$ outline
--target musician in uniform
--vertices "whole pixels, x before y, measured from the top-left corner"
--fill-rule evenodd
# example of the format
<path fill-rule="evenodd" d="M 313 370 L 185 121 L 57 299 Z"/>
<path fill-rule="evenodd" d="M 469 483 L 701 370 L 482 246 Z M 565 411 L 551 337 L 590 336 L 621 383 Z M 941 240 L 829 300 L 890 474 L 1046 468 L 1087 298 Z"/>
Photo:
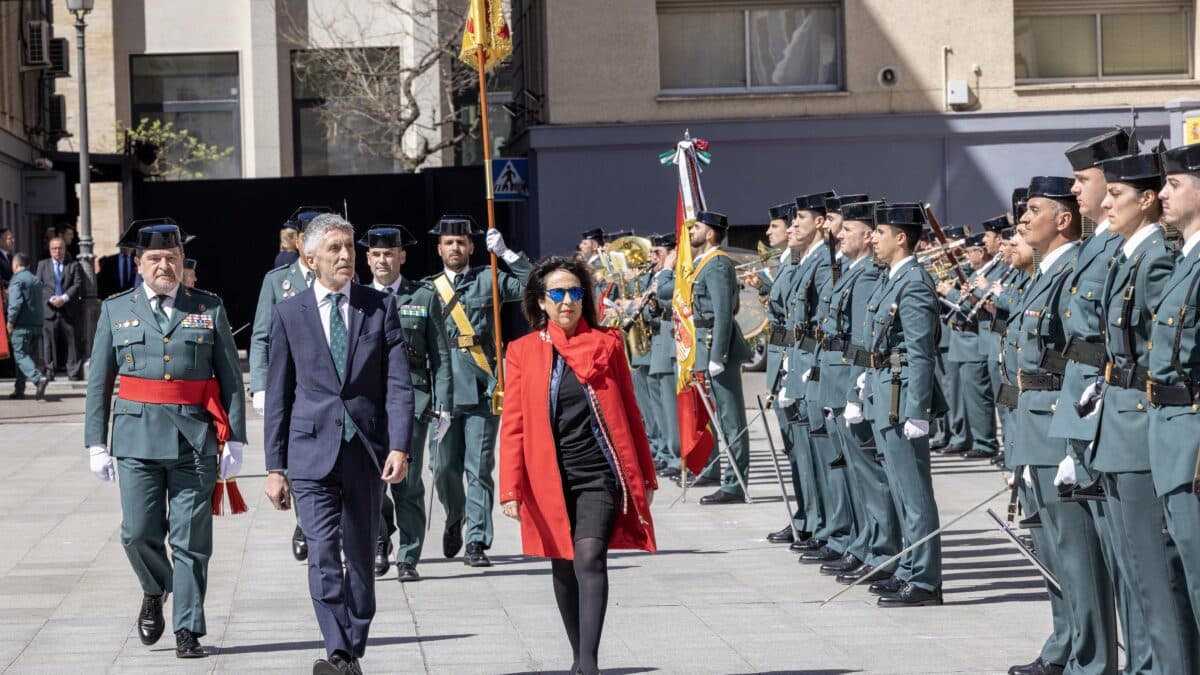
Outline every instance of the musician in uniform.
<path fill-rule="evenodd" d="M 636 398 L 641 411 L 645 430 L 655 457 L 664 455 L 667 445 L 663 426 L 668 422 L 659 415 L 659 406 L 655 404 L 651 394 L 649 374 L 652 356 L 652 340 L 643 312 L 651 292 L 652 280 L 656 273 L 650 264 L 643 269 L 629 270 L 634 278 L 629 282 L 633 292 L 631 297 L 618 303 L 621 308 L 621 330 L 626 342 Z M 640 330 L 644 342 L 638 343 L 635 338 Z M 646 251 L 647 263 L 652 256 L 649 247 Z M 643 346 L 650 348 L 643 352 L 637 353 Z"/>
<path fill-rule="evenodd" d="M 744 432 L 747 422 L 742 386 L 741 365 L 751 357 L 751 351 L 734 317 L 738 310 L 739 298 L 735 269 L 727 254 L 720 248 L 726 237 L 729 225 L 726 216 L 717 212 L 701 211 L 689 229 L 691 245 L 697 256 L 694 261 L 693 302 L 694 322 L 696 329 L 696 359 L 697 379 L 703 379 L 712 399 L 717 419 L 712 421 L 719 425 L 728 444 L 728 450 L 736 467 L 727 467 L 716 491 L 701 498 L 700 503 L 705 505 L 736 503 L 744 500 L 744 489 L 737 476 L 747 477 L 749 467 L 749 437 Z M 693 486 L 714 485 L 719 448 L 714 448 L 714 454 L 705 473 L 701 474 Z"/>
<path fill-rule="evenodd" d="M 1166 544 L 1162 530 L 1165 504 L 1154 488 L 1147 440 L 1149 429 L 1149 404 L 1146 398 L 1151 329 L 1174 264 L 1174 251 L 1159 223 L 1162 209 L 1156 193 L 1164 186 L 1157 154 L 1144 154 L 1115 158 L 1101 162 L 1109 193 L 1101 204 L 1109 219 L 1109 229 L 1123 238 L 1118 255 L 1108 271 L 1103 289 L 1101 313 L 1106 357 L 1102 377 L 1088 385 L 1079 399 L 1080 411 L 1099 419 L 1099 430 L 1091 452 L 1093 470 L 1102 474 L 1107 503 L 1118 526 L 1113 540 L 1116 552 L 1141 603 L 1155 672 L 1196 672 L 1196 629 L 1185 604 L 1179 603 L 1173 589 L 1186 583 L 1179 573 L 1177 553 Z"/>
<path fill-rule="evenodd" d="M 648 377 L 650 396 L 658 418 L 664 442 L 656 460 L 656 469 L 661 476 L 672 478 L 680 476 L 680 441 L 676 402 L 676 351 L 674 337 L 672 303 L 674 288 L 674 271 L 676 234 L 650 236 L 652 245 L 651 254 L 657 268 L 650 281 L 651 293 L 642 310 L 644 322 L 650 333 L 651 347 Z"/>
<path fill-rule="evenodd" d="M 933 493 L 928 446 L 929 420 L 946 406 L 934 374 L 937 346 L 938 309 L 933 280 L 912 254 L 927 222 L 923 206 L 915 203 L 882 205 L 876 208 L 877 227 L 873 236 L 874 253 L 888 266 L 887 277 L 875 299 L 869 349 L 871 364 L 865 379 L 864 393 L 875 398 L 871 408 L 874 437 L 884 456 L 884 466 L 900 520 L 904 546 L 910 546 L 938 529 L 938 512 Z M 941 540 L 935 536 L 902 557 L 895 577 L 873 583 L 870 590 L 881 595 L 877 604 L 884 607 L 942 605 Z"/>
<path fill-rule="evenodd" d="M 294 296 L 311 286 L 316 277 L 316 272 L 307 267 L 303 256 L 297 255 L 293 262 L 276 267 L 265 274 L 260 290 L 255 313 L 248 356 L 250 380 L 249 389 L 253 408 L 261 417 L 264 413 L 268 364 L 269 339 L 272 311 L 275 304 Z M 320 214 L 332 212 L 328 207 L 297 207 L 281 228 L 297 230 L 296 240 L 299 250 L 303 249 L 302 232 L 307 223 Z M 307 560 L 307 541 L 302 531 L 298 510 L 294 510 L 297 521 L 291 541 L 292 554 L 297 561 Z"/>
<path fill-rule="evenodd" d="M 162 609 L 167 593 L 173 594 L 173 624 L 178 658 L 198 658 L 206 655 L 198 640 L 207 633 L 204 609 L 208 564 L 212 551 L 213 491 L 217 478 L 232 479 L 240 469 L 245 432 L 244 397 L 236 348 L 221 298 L 206 292 L 181 286 L 184 235 L 176 224 L 160 223 L 141 226 L 132 233 L 140 253 L 139 270 L 145 283 L 102 302 L 91 358 L 87 395 L 84 441 L 90 455 L 90 470 L 103 481 L 119 480 L 122 512 L 121 541 L 144 593 L 137 623 L 139 638 L 144 645 L 155 644 L 165 630 Z M 117 400 L 112 398 L 118 377 L 120 381 Z M 112 416 L 111 443 L 109 437 L 110 412 Z"/>
<path fill-rule="evenodd" d="M 443 216 L 429 233 L 438 237 L 437 249 L 445 270 L 427 279 L 441 299 L 450 348 L 453 379 L 450 429 L 440 443 L 433 464 L 435 489 L 447 515 L 443 539 L 443 555 L 453 559 L 464 544 L 464 524 L 466 549 L 464 563 L 475 568 L 492 565 L 485 551 L 492 545 L 493 521 L 495 443 L 499 420 L 492 406 L 496 386 L 494 333 L 500 328 L 493 325 L 493 286 L 488 266 L 469 267 L 474 247 L 472 237 L 483 234 L 470 216 Z M 534 266 L 525 254 L 508 249 L 499 230 L 489 229 L 486 235 L 487 248 L 505 263 L 509 270 L 498 275 L 500 303 L 520 302 L 524 284 Z"/>
<path fill-rule="evenodd" d="M 390 568 L 391 533 L 399 531 L 399 542 L 395 558 L 398 581 L 405 582 L 420 580 L 416 567 L 421 557 L 426 526 L 425 487 L 422 474 L 425 447 L 430 424 L 436 422 L 435 440 L 449 429 L 452 382 L 450 353 L 443 320 L 442 304 L 430 282 L 407 279 L 402 273 L 406 258 L 406 248 L 418 243 L 407 229 L 399 225 L 374 225 L 358 243 L 367 249 L 367 264 L 373 276 L 372 288 L 393 297 L 398 309 L 408 353 L 410 378 L 414 394 L 415 417 L 413 421 L 409 469 L 403 481 L 389 485 L 382 498 L 379 540 L 376 549 L 374 573 L 379 578 Z"/>
<path fill-rule="evenodd" d="M 939 276 L 936 290 L 944 300 L 939 308 L 940 329 L 939 342 L 939 358 L 936 366 L 938 379 L 943 385 L 948 407 L 945 418 L 945 438 L 936 443 L 939 454 L 955 454 L 965 451 L 969 441 L 969 429 L 960 391 L 960 373 L 950 360 L 951 347 L 953 341 L 951 323 L 957 313 L 962 293 L 955 271 L 956 267 L 967 278 L 974 273 L 970 261 L 961 255 L 968 228 L 951 226 L 944 229 L 946 241 L 934 255 L 932 262 L 946 277 Z M 931 232 L 927 232 L 925 241 L 929 243 L 935 241 Z M 958 247 L 958 252 L 953 259 L 949 250 Z M 931 439 L 931 447 L 935 446 Z"/>
<path fill-rule="evenodd" d="M 1174 588 L 1177 606 L 1189 606 L 1194 622 L 1200 623 L 1200 502 L 1197 498 L 1197 452 L 1195 440 L 1200 434 L 1200 416 L 1196 413 L 1200 395 L 1197 376 L 1200 372 L 1200 341 L 1197 329 L 1197 294 L 1200 284 L 1200 146 L 1190 145 L 1168 150 L 1161 156 L 1166 183 L 1159 195 L 1163 205 L 1163 220 L 1181 232 L 1184 242 L 1174 273 L 1166 285 L 1162 300 L 1155 312 L 1150 341 L 1157 345 L 1150 353 L 1148 362 L 1152 382 L 1148 390 L 1151 405 L 1149 439 L 1151 469 L 1157 494 L 1164 502 L 1168 535 L 1178 553 L 1187 583 Z"/>

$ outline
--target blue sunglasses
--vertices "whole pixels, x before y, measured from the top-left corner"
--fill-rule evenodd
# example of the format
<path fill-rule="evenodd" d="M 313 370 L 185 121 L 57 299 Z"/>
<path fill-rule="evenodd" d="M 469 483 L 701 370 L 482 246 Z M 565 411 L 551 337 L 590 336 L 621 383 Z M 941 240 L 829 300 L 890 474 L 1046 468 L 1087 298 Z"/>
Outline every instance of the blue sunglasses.
<path fill-rule="evenodd" d="M 572 301 L 581 302 L 584 297 L 584 288 L 577 286 L 569 288 L 552 288 L 546 290 L 546 294 L 553 303 L 561 303 L 569 295 Z"/>

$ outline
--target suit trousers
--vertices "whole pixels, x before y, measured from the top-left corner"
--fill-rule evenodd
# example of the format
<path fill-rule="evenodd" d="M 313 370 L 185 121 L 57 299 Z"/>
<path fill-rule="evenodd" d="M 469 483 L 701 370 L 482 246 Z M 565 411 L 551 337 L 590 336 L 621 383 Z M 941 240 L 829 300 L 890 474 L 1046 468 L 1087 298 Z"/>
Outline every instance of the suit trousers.
<path fill-rule="evenodd" d="M 633 366 L 631 373 L 634 385 L 636 399 L 641 410 L 644 425 L 651 448 L 653 456 L 657 458 L 663 453 L 665 445 L 659 414 L 659 406 L 655 406 L 652 392 L 648 365 Z"/>
<path fill-rule="evenodd" d="M 1069 614 L 1062 594 L 1047 583 L 1046 587 L 1048 595 L 1052 619 L 1051 632 L 1044 642 L 1038 657 L 1049 663 L 1065 667 L 1070 658 L 1071 648 L 1071 628 Z M 1060 578 L 1059 564 L 1057 553 L 1047 528 L 1031 528 L 1030 533 L 1038 557 L 1056 578 Z M 1026 514 L 1037 513 L 1037 503 L 1034 497 L 1034 491 L 1019 478 L 1018 492 L 1021 509 Z"/>
<path fill-rule="evenodd" d="M 43 360 L 46 371 L 52 376 L 58 371 L 60 365 L 58 354 L 61 348 L 65 347 L 66 353 L 65 369 L 69 377 L 81 378 L 83 374 L 83 360 L 80 342 L 82 327 L 77 325 L 76 320 L 63 313 L 48 313 L 44 319 L 42 340 Z"/>
<path fill-rule="evenodd" d="M 971 448 L 986 451 L 994 454 L 997 448 L 995 416 L 995 400 L 989 379 L 988 365 L 986 361 L 971 361 L 963 362 L 949 361 L 947 368 L 957 372 L 955 379 L 957 385 L 958 407 L 966 427 L 967 442 Z"/>
<path fill-rule="evenodd" d="M 650 381 L 649 385 L 652 399 L 658 410 L 659 419 L 663 422 L 660 426 L 663 433 L 664 443 L 663 449 L 659 457 L 667 462 L 669 467 L 680 468 L 680 440 L 677 408 L 676 377 L 673 373 L 649 375 Z"/>
<path fill-rule="evenodd" d="M 24 392 L 26 381 L 36 385 L 42 377 L 41 371 L 38 366 L 41 356 L 40 352 L 41 334 L 41 327 L 15 326 L 10 337 L 11 352 L 15 363 L 15 381 L 14 392 L 20 394 Z"/>
<path fill-rule="evenodd" d="M 450 428 L 439 447 L 434 469 L 434 482 L 438 497 L 445 510 L 447 527 L 466 519 L 465 542 L 480 542 L 485 549 L 490 547 L 493 537 L 493 508 L 495 491 L 493 474 L 499 418 L 492 414 L 490 400 L 484 400 L 475 406 L 466 409 L 455 408 Z M 464 490 L 464 473 L 466 478 L 466 486 Z"/>
<path fill-rule="evenodd" d="M 859 519 L 859 537 L 851 546 L 851 552 L 874 568 L 889 559 L 901 550 L 901 535 L 899 521 L 884 468 L 880 462 L 876 461 L 874 449 L 862 449 L 862 444 L 874 438 L 870 423 L 863 422 L 847 427 L 843 416 L 839 415 L 836 423 L 848 445 L 844 450 L 852 486 L 856 486 L 855 497 L 855 509 L 863 514 Z"/>
<path fill-rule="evenodd" d="M 426 489 L 423 478 L 424 454 L 430 425 L 417 417 L 413 423 L 411 461 L 406 479 L 402 482 L 386 486 L 382 498 L 380 532 L 380 541 L 387 541 L 393 532 L 399 531 L 399 540 L 395 558 L 397 563 L 407 563 L 415 566 L 420 560 L 426 529 L 427 518 L 425 500 Z"/>
<path fill-rule="evenodd" d="M 822 530 L 813 533 L 816 538 L 825 540 L 831 548 L 840 553 L 845 553 L 854 537 L 854 521 L 849 482 L 846 469 L 830 468 L 830 464 L 843 454 L 842 444 L 830 421 L 822 419 L 813 419 L 810 415 L 810 441 L 813 447 L 814 475 L 824 483 L 821 487 L 824 498 L 825 526 Z M 814 436 L 812 433 L 813 425 L 823 425 L 827 436 Z"/>
<path fill-rule="evenodd" d="M 815 462 L 804 405 L 799 403 L 781 409 L 788 420 L 784 433 L 790 437 L 789 462 L 791 466 L 794 487 L 797 497 L 797 509 L 796 514 L 797 530 L 811 532 L 815 538 L 817 533 L 825 530 L 825 509 L 822 489 L 823 480 L 819 482 L 814 472 Z"/>
<path fill-rule="evenodd" d="M 1200 625 L 1200 501 L 1188 486 L 1181 486 L 1164 496 L 1168 531 L 1178 551 L 1187 581 L 1188 601 L 1195 625 Z"/>
<path fill-rule="evenodd" d="M 944 376 L 939 377 L 944 387 L 944 394 L 948 409 L 946 415 L 950 445 L 968 446 L 970 442 L 969 431 L 964 407 L 962 402 L 960 372 L 957 363 L 947 360 L 946 354 L 942 354 L 938 361 L 941 365 Z"/>
<path fill-rule="evenodd" d="M 933 493 L 928 438 L 907 439 L 902 432 L 902 425 L 874 429 L 877 444 L 884 456 L 884 467 L 891 489 L 895 507 L 899 515 L 904 547 L 910 545 L 939 528 L 939 515 Z M 897 577 L 925 590 L 933 590 L 942 584 L 941 540 L 939 535 L 926 542 L 900 560 Z"/>
<path fill-rule="evenodd" d="M 327 655 L 339 650 L 360 659 L 365 651 L 371 621 L 375 613 L 374 549 L 378 537 L 382 487 L 377 468 L 368 449 L 357 435 L 349 441 L 342 441 L 334 467 L 327 476 L 317 480 L 291 478 L 296 508 L 300 511 L 308 547 L 308 584 L 318 624 L 321 630 Z"/>
<path fill-rule="evenodd" d="M 212 550 L 212 495 L 217 475 L 217 456 L 199 454 L 185 442 L 180 442 L 182 451 L 176 460 L 156 460 L 133 458 L 117 458 L 122 513 L 121 542 L 145 595 L 159 595 L 168 591 L 173 595 L 173 630 L 187 629 L 200 636 L 206 635 L 204 604 L 207 582 L 207 569 Z M 167 555 L 166 544 L 171 548 L 170 560 Z"/>

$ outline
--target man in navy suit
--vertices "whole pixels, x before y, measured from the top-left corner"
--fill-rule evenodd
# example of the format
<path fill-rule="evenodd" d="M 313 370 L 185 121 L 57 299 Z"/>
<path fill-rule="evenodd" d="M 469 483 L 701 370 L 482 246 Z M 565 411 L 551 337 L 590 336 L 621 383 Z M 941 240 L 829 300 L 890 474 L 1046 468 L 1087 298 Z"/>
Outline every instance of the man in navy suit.
<path fill-rule="evenodd" d="M 392 484 L 403 481 L 407 475 L 414 406 L 407 351 L 397 307 L 385 294 L 354 282 L 355 246 L 352 225 L 333 213 L 314 218 L 305 228 L 303 256 L 317 275 L 313 286 L 274 307 L 270 333 L 265 417 L 266 493 L 278 510 L 287 510 L 292 491 L 308 544 L 309 588 L 328 657 L 315 662 L 313 675 L 362 673 L 358 660 L 363 656 L 375 605 L 373 561 L 379 525 L 383 481 Z"/>

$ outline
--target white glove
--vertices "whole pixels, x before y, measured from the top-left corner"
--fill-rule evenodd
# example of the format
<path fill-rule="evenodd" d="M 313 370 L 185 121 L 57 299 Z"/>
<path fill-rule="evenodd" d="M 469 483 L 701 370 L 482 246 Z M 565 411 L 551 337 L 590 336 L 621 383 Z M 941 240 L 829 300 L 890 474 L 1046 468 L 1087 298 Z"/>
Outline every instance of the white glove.
<path fill-rule="evenodd" d="M 227 480 L 235 478 L 239 474 L 243 464 L 243 450 L 244 448 L 243 443 L 231 440 L 226 442 L 224 447 L 219 456 L 219 478 L 222 480 Z"/>
<path fill-rule="evenodd" d="M 263 415 L 265 408 L 265 391 L 258 391 L 252 393 L 252 406 L 259 415 Z"/>
<path fill-rule="evenodd" d="M 780 389 L 776 400 L 778 407 L 786 408 L 795 405 L 796 400 L 788 397 L 786 387 Z"/>
<path fill-rule="evenodd" d="M 439 411 L 438 416 L 437 425 L 435 433 L 435 441 L 439 443 L 442 441 L 449 430 L 451 425 L 451 414 L 447 411 Z"/>
<path fill-rule="evenodd" d="M 1058 466 L 1057 472 L 1053 482 L 1054 486 L 1069 485 L 1075 485 L 1077 481 L 1075 470 L 1075 465 L 1073 457 L 1068 456 L 1063 459 Z"/>
<path fill-rule="evenodd" d="M 725 370 L 725 366 L 723 364 L 711 361 L 710 361 L 708 365 L 708 371 L 711 376 L 714 377 L 720 376 Z"/>
<path fill-rule="evenodd" d="M 1033 477 L 1030 468 L 1026 465 L 1022 474 L 1022 478 L 1024 483 L 1027 488 L 1033 488 Z"/>
<path fill-rule="evenodd" d="M 111 456 L 108 452 L 107 447 L 103 445 L 93 445 L 88 448 L 90 458 L 89 467 L 92 473 L 100 480 L 106 482 L 115 482 L 116 478 L 116 471 Z"/>
<path fill-rule="evenodd" d="M 858 394 L 861 395 L 865 387 L 867 373 L 865 372 L 860 373 L 856 380 L 855 387 Z"/>
<path fill-rule="evenodd" d="M 910 440 L 921 438 L 928 436 L 929 430 L 929 424 L 928 420 L 910 419 L 905 422 L 903 430 L 905 437 Z"/>
<path fill-rule="evenodd" d="M 801 381 L 807 383 L 810 379 L 812 372 L 812 368 L 809 368 L 803 372 L 801 376 Z"/>
<path fill-rule="evenodd" d="M 487 249 L 508 263 L 512 263 L 519 259 L 519 255 L 508 248 L 500 231 L 495 228 L 488 229 L 485 237 Z"/>
<path fill-rule="evenodd" d="M 844 417 L 848 425 L 861 423 L 864 419 L 863 409 L 860 404 L 851 401 L 847 401 L 844 413 Z"/>
<path fill-rule="evenodd" d="M 782 373 L 785 374 L 788 372 L 788 356 L 785 354 L 783 358 L 781 366 L 782 368 Z"/>
<path fill-rule="evenodd" d="M 1099 415 L 1102 406 L 1101 381 L 1098 380 L 1085 388 L 1080 398 L 1079 403 L 1081 407 L 1088 405 L 1091 401 L 1095 400 L 1095 404 L 1091 411 L 1083 419 L 1092 419 Z"/>

